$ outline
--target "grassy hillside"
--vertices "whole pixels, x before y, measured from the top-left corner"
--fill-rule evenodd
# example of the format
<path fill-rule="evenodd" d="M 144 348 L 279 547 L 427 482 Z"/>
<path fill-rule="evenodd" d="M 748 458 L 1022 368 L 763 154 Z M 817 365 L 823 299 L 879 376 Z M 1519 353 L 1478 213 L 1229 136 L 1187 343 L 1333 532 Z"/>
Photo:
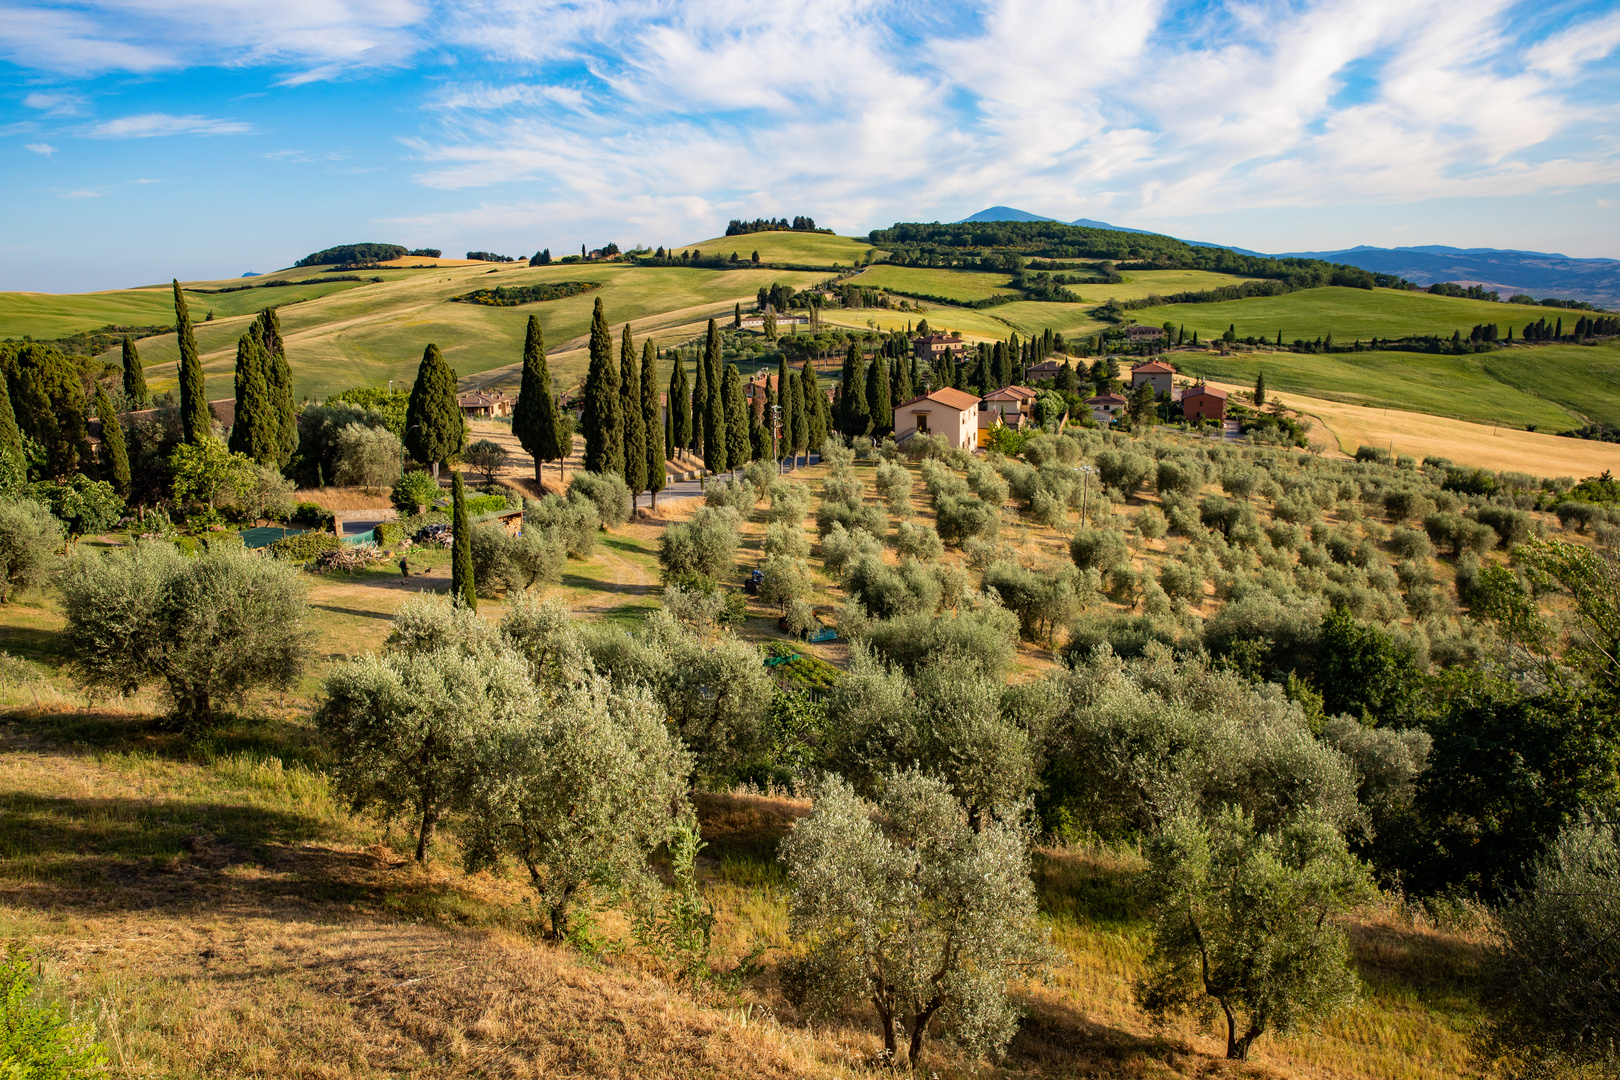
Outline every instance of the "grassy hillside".
<path fill-rule="evenodd" d="M 1171 356 L 1186 373 L 1250 386 L 1263 369 L 1268 387 L 1350 403 L 1423 412 L 1477 422 L 1511 424 L 1555 432 L 1577 427 L 1587 420 L 1620 422 L 1620 347 L 1516 347 L 1487 353 L 1456 356 L 1385 351 L 1354 353 L 1310 354 L 1247 350 L 1225 355 L 1200 351 L 1175 352 Z"/>
<path fill-rule="evenodd" d="M 1087 302 L 1100 303 L 1112 298 L 1121 301 L 1143 299 L 1151 295 L 1168 295 L 1181 292 L 1216 289 L 1235 285 L 1250 279 L 1244 277 L 1198 270 L 1123 271 L 1124 283 L 1103 283 L 1072 286 L 1072 290 L 1080 293 Z"/>
<path fill-rule="evenodd" d="M 748 259 L 753 251 L 758 251 L 762 262 L 773 262 L 832 267 L 836 265 L 847 268 L 863 261 L 868 251 L 874 250 L 868 240 L 820 233 L 798 233 L 790 232 L 753 233 L 727 237 L 723 236 L 675 246 L 676 252 L 696 249 L 708 254 L 737 252 L 742 259 Z"/>
<path fill-rule="evenodd" d="M 1156 325 L 1166 320 L 1207 337 L 1220 334 L 1233 325 L 1239 338 L 1253 336 L 1274 341 L 1280 329 L 1286 343 L 1299 339 L 1311 340 L 1331 333 L 1336 341 L 1416 335 L 1450 335 L 1459 329 L 1466 337 L 1473 324 L 1492 323 L 1515 328 L 1516 335 L 1525 324 L 1547 315 L 1550 321 L 1562 313 L 1537 307 L 1485 302 L 1397 290 L 1330 287 L 1295 292 L 1275 297 L 1259 297 L 1219 303 L 1168 305 L 1139 310 L 1131 313 L 1138 322 Z"/>
<path fill-rule="evenodd" d="M 931 268 L 917 268 L 879 265 L 863 271 L 856 280 L 857 284 L 901 293 L 943 297 L 952 300 L 966 302 L 988 299 L 995 296 L 1016 295 L 1017 291 L 1010 288 L 1010 274 Z"/>

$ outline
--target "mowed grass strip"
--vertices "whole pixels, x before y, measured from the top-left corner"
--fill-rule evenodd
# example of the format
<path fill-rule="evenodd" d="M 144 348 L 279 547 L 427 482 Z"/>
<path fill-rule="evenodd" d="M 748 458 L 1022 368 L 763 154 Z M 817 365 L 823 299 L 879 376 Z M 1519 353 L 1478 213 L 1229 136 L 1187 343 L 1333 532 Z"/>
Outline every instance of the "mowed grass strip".
<path fill-rule="evenodd" d="M 1004 272 L 988 272 L 948 269 L 878 265 L 864 271 L 852 280 L 853 284 L 900 293 L 941 297 L 960 302 L 969 302 L 1019 294 L 1010 284 L 1011 276 Z"/>
<path fill-rule="evenodd" d="M 1567 313 L 1545 308 L 1455 298 L 1401 290 L 1330 287 L 1298 291 L 1275 297 L 1257 297 L 1218 303 L 1162 305 L 1129 313 L 1138 322 L 1153 326 L 1168 321 L 1206 338 L 1222 334 L 1231 325 L 1239 338 L 1255 337 L 1274 342 L 1280 330 L 1286 344 L 1298 339 L 1313 340 L 1331 333 L 1338 344 L 1360 339 L 1430 335 L 1450 336 L 1459 329 L 1465 338 L 1475 324 L 1497 323 L 1504 334 L 1511 325 L 1517 338 L 1526 324 L 1547 316 L 1549 323 Z"/>

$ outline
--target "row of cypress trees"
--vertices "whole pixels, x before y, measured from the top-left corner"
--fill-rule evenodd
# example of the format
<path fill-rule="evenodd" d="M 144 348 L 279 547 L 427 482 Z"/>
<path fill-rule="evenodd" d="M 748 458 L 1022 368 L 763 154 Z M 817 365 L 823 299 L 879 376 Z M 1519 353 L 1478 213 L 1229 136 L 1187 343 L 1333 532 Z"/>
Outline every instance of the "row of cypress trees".
<path fill-rule="evenodd" d="M 273 308 L 265 308 L 258 316 L 248 331 L 239 338 L 235 370 L 235 417 L 229 441 L 229 450 L 243 454 L 268 467 L 280 469 L 290 462 L 298 447 L 298 430 L 291 375 L 276 313 Z"/>
<path fill-rule="evenodd" d="M 667 482 L 666 462 L 668 454 L 666 427 L 660 416 L 657 354 L 650 341 L 644 343 L 639 358 L 628 322 L 622 329 L 618 363 L 613 361 L 611 336 L 600 297 L 594 307 L 589 343 L 589 365 L 584 387 L 581 418 L 584 440 L 584 467 L 591 472 L 621 476 L 630 490 L 633 504 L 643 490 L 650 493 L 653 504 Z"/>

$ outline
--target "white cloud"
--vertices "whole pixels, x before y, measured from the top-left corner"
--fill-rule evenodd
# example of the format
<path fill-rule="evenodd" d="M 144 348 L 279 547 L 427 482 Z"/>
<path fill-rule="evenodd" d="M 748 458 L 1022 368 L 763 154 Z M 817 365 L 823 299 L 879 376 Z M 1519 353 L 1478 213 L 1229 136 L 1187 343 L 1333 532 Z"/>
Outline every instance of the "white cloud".
<path fill-rule="evenodd" d="M 57 191 L 58 197 L 66 199 L 90 199 L 103 197 L 105 192 L 93 190 L 83 189 L 79 190 Z"/>
<path fill-rule="evenodd" d="M 72 116 L 79 115 L 85 110 L 86 100 L 82 95 L 58 92 L 31 92 L 23 98 L 24 107 L 43 111 L 50 116 Z"/>
<path fill-rule="evenodd" d="M 286 81 L 291 84 L 344 74 L 352 70 L 401 64 L 422 45 L 414 28 L 430 13 L 427 5 L 416 0 L 281 0 L 269 4 L 253 0 L 88 0 L 69 11 L 46 0 L 0 0 L 0 54 L 28 68 L 85 74 L 111 71 L 146 72 L 190 66 L 239 66 L 272 64 L 307 68 Z"/>
<path fill-rule="evenodd" d="M 39 143 L 31 143 L 25 145 L 25 149 L 30 151 L 50 158 L 56 152 L 56 148 L 46 143 L 41 142 Z"/>
<path fill-rule="evenodd" d="M 1620 10 L 1584 21 L 1544 40 L 1529 51 L 1530 67 L 1560 76 L 1569 76 L 1582 66 L 1604 59 L 1620 45 Z"/>
<path fill-rule="evenodd" d="M 252 126 L 243 122 L 217 119 L 198 115 L 179 116 L 163 113 L 148 113 L 114 119 L 95 124 L 86 130 L 85 135 L 97 138 L 138 138 L 179 135 L 201 135 L 206 136 L 247 133 Z"/>

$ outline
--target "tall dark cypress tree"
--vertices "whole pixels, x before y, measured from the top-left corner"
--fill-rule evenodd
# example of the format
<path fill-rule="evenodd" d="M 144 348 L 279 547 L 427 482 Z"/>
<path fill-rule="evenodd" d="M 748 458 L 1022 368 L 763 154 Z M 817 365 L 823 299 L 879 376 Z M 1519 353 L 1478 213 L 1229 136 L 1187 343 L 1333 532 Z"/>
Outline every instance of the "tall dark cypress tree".
<path fill-rule="evenodd" d="M 777 403 L 779 411 L 778 420 L 779 429 L 776 453 L 778 460 L 791 454 L 793 413 L 791 404 L 797 396 L 790 393 L 792 375 L 788 367 L 784 352 L 779 362 L 777 377 Z"/>
<path fill-rule="evenodd" d="M 672 351 L 672 368 L 668 391 L 668 434 L 672 452 L 679 452 L 684 458 L 688 456 L 693 438 L 692 401 L 690 384 L 682 357 L 678 351 Z"/>
<path fill-rule="evenodd" d="M 585 383 L 583 416 L 585 443 L 584 465 L 587 470 L 601 474 L 622 475 L 624 458 L 622 404 L 618 368 L 612 358 L 612 343 L 601 300 L 596 298 L 589 341 L 589 366 Z"/>
<path fill-rule="evenodd" d="M 722 385 L 727 432 L 727 461 L 733 472 L 751 461 L 753 445 L 749 430 L 749 408 L 744 393 L 740 371 L 735 364 L 725 364 Z"/>
<path fill-rule="evenodd" d="M 908 363 L 906 358 L 902 357 L 896 361 L 897 374 L 896 379 L 896 389 L 893 399 L 893 406 L 898 406 L 911 400 L 917 395 L 913 379 L 914 373 L 914 363 Z M 892 428 L 893 423 L 892 408 L 890 420 Z"/>
<path fill-rule="evenodd" d="M 27 481 L 27 462 L 24 440 L 11 401 L 7 378 L 0 374 L 0 455 L 10 460 L 6 472 L 20 484 Z"/>
<path fill-rule="evenodd" d="M 546 356 L 542 329 L 536 316 L 530 315 L 527 323 L 522 373 L 518 399 L 514 407 L 512 424 L 514 433 L 533 460 L 535 480 L 543 483 L 543 463 L 555 460 L 561 462 L 572 451 L 571 424 L 567 447 L 561 437 L 563 416 L 553 389 Z"/>
<path fill-rule="evenodd" d="M 1256 407 L 1263 407 L 1266 402 L 1266 391 L 1263 370 L 1257 373 L 1253 394 L 1253 400 Z"/>
<path fill-rule="evenodd" d="M 207 405 L 205 379 L 202 371 L 193 329 L 185 299 L 176 278 L 173 282 L 173 294 L 176 316 L 179 363 L 178 368 L 183 436 L 186 442 L 196 444 L 212 435 L 211 415 Z"/>
<path fill-rule="evenodd" d="M 705 427 L 707 420 L 707 408 L 708 396 L 707 379 L 704 359 L 700 354 L 694 365 L 691 396 L 691 437 L 689 445 L 693 455 L 703 455 L 705 450 Z"/>
<path fill-rule="evenodd" d="M 1005 351 L 998 358 L 999 362 L 993 376 L 996 381 L 996 385 L 985 389 L 992 389 L 1013 384 L 1014 372 L 1022 355 L 1022 348 L 1018 336 L 1015 332 L 1010 334 Z"/>
<path fill-rule="evenodd" d="M 471 610 L 476 612 L 478 605 L 472 555 L 471 526 L 466 507 L 463 474 L 458 470 L 452 476 L 452 542 L 453 546 L 451 596 Z"/>
<path fill-rule="evenodd" d="M 431 465 L 434 478 L 438 478 L 441 464 L 464 450 L 466 445 L 466 428 L 456 397 L 457 376 L 444 360 L 437 344 L 429 344 L 425 350 L 407 406 L 404 445 L 416 461 Z"/>
<path fill-rule="evenodd" d="M 620 363 L 621 411 L 623 419 L 623 477 L 631 493 L 633 510 L 640 492 L 645 490 L 647 475 L 647 437 L 641 403 L 641 384 L 640 367 L 633 343 L 629 322 L 623 326 Z"/>
<path fill-rule="evenodd" d="M 879 437 L 888 434 L 892 429 L 893 405 L 888 368 L 881 357 L 875 357 L 869 368 L 866 393 L 871 422 L 871 434 Z"/>
<path fill-rule="evenodd" d="M 266 378 L 268 360 L 258 338 L 250 331 L 239 338 L 235 370 L 235 413 L 228 444 L 230 450 L 244 455 L 263 465 L 278 467 L 282 436 L 281 425 Z"/>
<path fill-rule="evenodd" d="M 852 341 L 847 350 L 841 368 L 837 404 L 834 414 L 838 430 L 847 434 L 852 433 L 852 428 L 855 422 L 853 409 L 854 403 L 849 388 L 857 377 L 856 363 L 859 352 L 857 344 Z"/>
<path fill-rule="evenodd" d="M 703 359 L 705 385 L 704 432 L 704 463 L 707 470 L 716 474 L 727 471 L 729 460 L 729 443 L 721 358 L 721 346 L 716 322 L 711 318 L 708 323 Z"/>
<path fill-rule="evenodd" d="M 131 487 L 131 472 L 124 433 L 115 413 L 111 401 L 103 389 L 98 384 L 95 395 L 95 408 L 102 428 L 101 447 L 101 461 L 103 478 L 112 484 L 120 496 L 128 498 Z"/>
<path fill-rule="evenodd" d="M 872 411 L 868 397 L 868 385 L 867 370 L 864 355 L 858 344 L 851 342 L 845 364 L 847 381 L 840 388 L 845 416 L 844 434 L 854 437 L 865 436 L 871 432 L 873 423 Z"/>
<path fill-rule="evenodd" d="M 666 464 L 668 454 L 665 424 L 660 415 L 658 383 L 657 353 L 649 339 L 644 345 L 641 361 L 641 397 L 640 406 L 646 438 L 646 487 L 651 497 L 651 506 L 656 507 L 656 495 L 665 487 L 667 479 Z"/>
<path fill-rule="evenodd" d="M 297 450 L 298 440 L 297 416 L 293 390 L 293 378 L 285 353 L 285 342 L 279 327 L 279 318 L 274 307 L 266 307 L 255 321 L 253 328 L 265 355 L 264 377 L 278 429 L 275 459 L 266 459 L 266 463 L 281 467 L 286 465 Z"/>
<path fill-rule="evenodd" d="M 811 360 L 807 357 L 802 366 L 799 384 L 803 414 L 803 436 L 801 444 L 807 453 L 818 452 L 830 433 L 828 422 L 830 415 L 827 401 L 819 386 L 817 374 Z"/>
<path fill-rule="evenodd" d="M 123 386 L 127 409 L 144 409 L 148 404 L 150 399 L 145 380 L 143 366 L 140 360 L 135 342 L 130 335 L 125 335 L 122 342 Z"/>
<path fill-rule="evenodd" d="M 789 372 L 782 397 L 783 433 L 783 452 L 791 459 L 790 468 L 797 469 L 798 457 L 806 442 L 806 421 L 803 404 L 804 400 L 798 373 Z"/>

